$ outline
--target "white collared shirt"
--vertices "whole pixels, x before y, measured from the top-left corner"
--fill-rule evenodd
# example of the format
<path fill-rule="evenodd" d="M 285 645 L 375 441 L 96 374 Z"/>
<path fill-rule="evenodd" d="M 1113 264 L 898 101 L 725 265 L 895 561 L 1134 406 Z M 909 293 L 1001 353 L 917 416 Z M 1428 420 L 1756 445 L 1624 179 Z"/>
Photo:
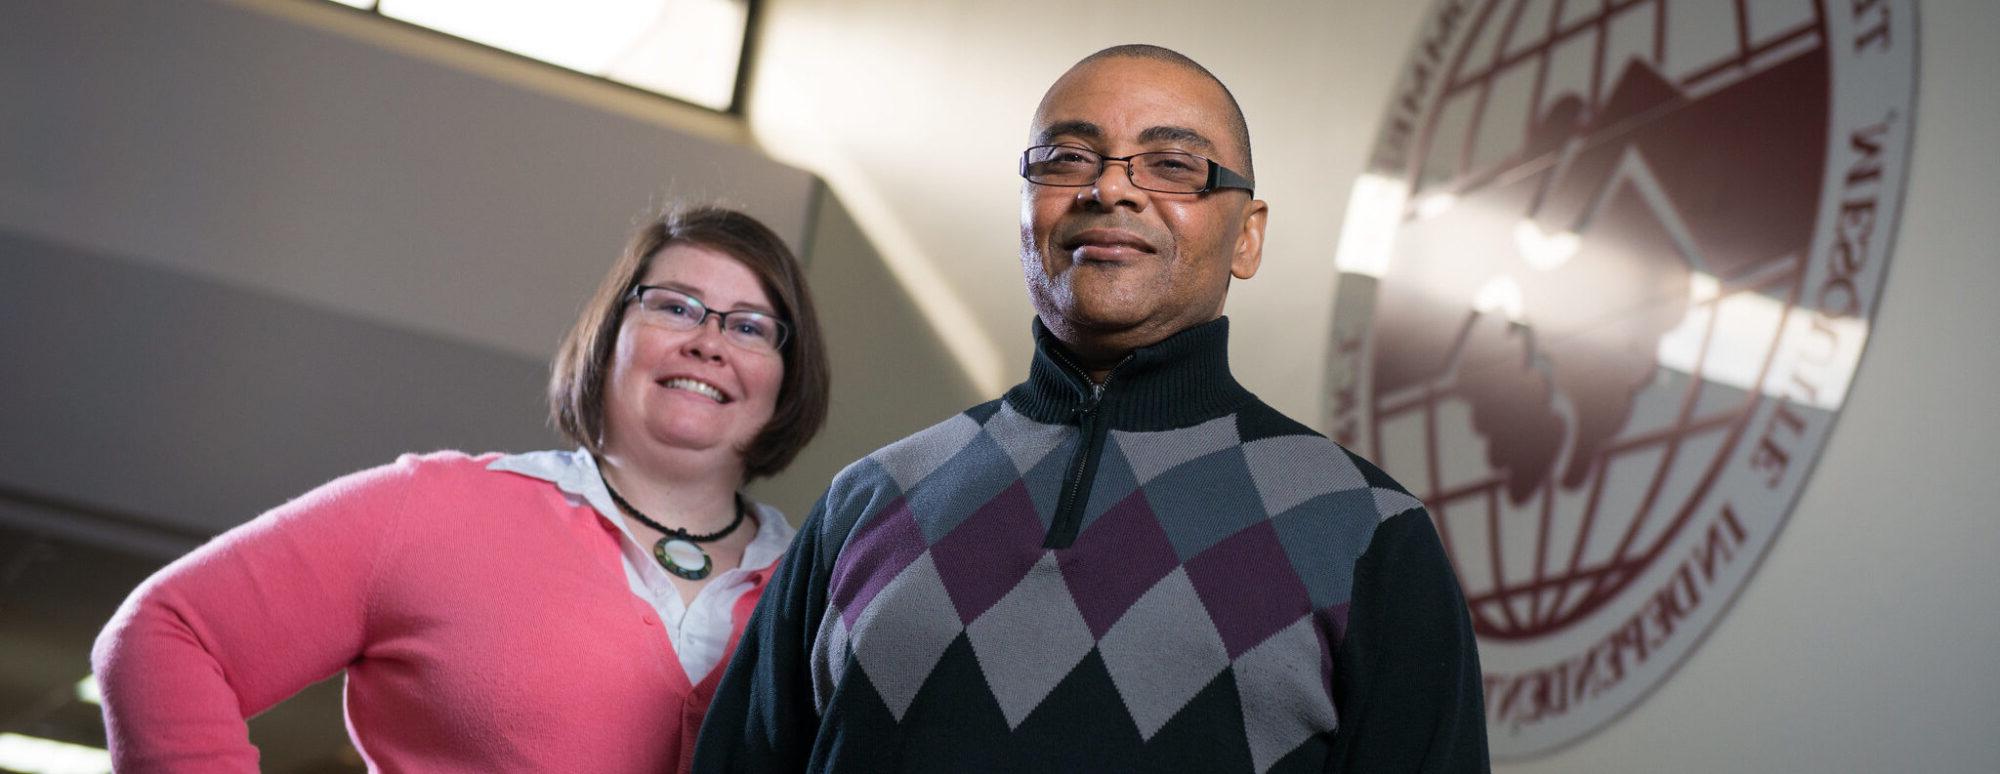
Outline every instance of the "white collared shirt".
<path fill-rule="evenodd" d="M 686 604 L 664 570 L 655 561 L 650 550 L 639 543 L 612 502 L 592 455 L 580 448 L 574 451 L 541 451 L 505 456 L 491 463 L 487 469 L 515 473 L 549 481 L 573 500 L 587 503 L 621 534 L 620 552 L 630 592 L 656 609 L 690 684 L 698 684 L 726 658 L 732 629 L 731 614 L 735 604 L 752 586 L 749 575 L 775 563 L 784 553 L 796 531 L 777 509 L 756 503 L 757 534 L 745 549 L 739 566 L 716 575 Z"/>

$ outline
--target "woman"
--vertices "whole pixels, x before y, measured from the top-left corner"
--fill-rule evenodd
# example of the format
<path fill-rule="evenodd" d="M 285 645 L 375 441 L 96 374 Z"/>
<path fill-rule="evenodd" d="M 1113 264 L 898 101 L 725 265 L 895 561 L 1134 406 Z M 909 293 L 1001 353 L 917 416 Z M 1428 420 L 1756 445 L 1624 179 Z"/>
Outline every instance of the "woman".
<path fill-rule="evenodd" d="M 348 724 L 357 747 L 374 769 L 429 771 L 561 770 L 598 772 L 687 770 L 697 730 L 724 664 L 793 530 L 775 509 L 751 505 L 739 492 L 744 482 L 782 470 L 823 423 L 829 378 L 821 335 L 799 263 L 770 230 L 742 213 L 702 207 L 669 214 L 641 228 L 560 347 L 549 389 L 552 419 L 581 449 L 512 455 L 408 454 L 392 464 L 340 478 L 221 536 L 144 582 L 108 624 L 93 653 L 114 760 L 121 771 L 257 770 L 257 751 L 248 743 L 243 719 L 344 668 Z"/>

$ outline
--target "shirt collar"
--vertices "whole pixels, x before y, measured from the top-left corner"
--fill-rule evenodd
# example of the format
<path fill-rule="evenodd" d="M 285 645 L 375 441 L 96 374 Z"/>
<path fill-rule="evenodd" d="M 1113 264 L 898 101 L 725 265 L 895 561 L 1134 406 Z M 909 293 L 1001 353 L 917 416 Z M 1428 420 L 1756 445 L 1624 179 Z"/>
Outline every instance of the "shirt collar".
<path fill-rule="evenodd" d="M 1188 328 L 1153 344 L 1135 349 L 1126 360 L 1113 369 L 1100 388 L 1073 364 L 1078 359 L 1036 318 L 1033 323 L 1036 348 L 1028 380 L 1011 389 L 1005 397 L 1006 402 L 1027 417 L 1043 423 L 1071 423 L 1077 411 L 1095 399 L 1095 411 L 1116 430 L 1149 431 L 1186 427 L 1227 415 L 1255 397 L 1234 379 L 1228 364 L 1228 319 L 1220 318 Z"/>
<path fill-rule="evenodd" d="M 573 451 L 545 450 L 504 456 L 487 465 L 489 470 L 518 474 L 550 482 L 561 491 L 584 500 L 604 519 L 629 538 L 633 537 L 624 519 L 612 516 L 618 513 L 600 474 L 594 457 L 587 449 L 579 448 Z M 740 567 L 746 570 L 761 570 L 775 563 L 788 547 L 796 530 L 776 508 L 752 501 L 758 524 L 758 533 L 746 547 Z"/>

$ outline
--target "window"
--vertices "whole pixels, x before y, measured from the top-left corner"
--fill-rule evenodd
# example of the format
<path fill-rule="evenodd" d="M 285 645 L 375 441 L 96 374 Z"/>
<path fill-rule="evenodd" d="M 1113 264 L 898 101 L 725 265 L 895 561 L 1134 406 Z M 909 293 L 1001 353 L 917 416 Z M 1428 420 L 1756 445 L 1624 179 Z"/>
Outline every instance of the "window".
<path fill-rule="evenodd" d="M 748 30 L 749 0 L 331 0 L 347 5 L 545 62 L 644 89 L 719 111 L 731 111 Z"/>

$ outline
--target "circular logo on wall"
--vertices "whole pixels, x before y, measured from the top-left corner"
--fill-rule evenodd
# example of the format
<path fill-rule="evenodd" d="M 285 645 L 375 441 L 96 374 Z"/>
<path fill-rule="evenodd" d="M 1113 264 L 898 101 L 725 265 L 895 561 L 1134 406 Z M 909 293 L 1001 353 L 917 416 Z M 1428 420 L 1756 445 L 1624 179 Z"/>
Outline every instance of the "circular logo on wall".
<path fill-rule="evenodd" d="M 1911 132 L 1917 25 L 1911 0 L 1440 0 L 1430 12 L 1350 206 L 1340 248 L 1327 413 L 1335 439 L 1374 459 L 1428 504 L 1463 585 L 1480 644 L 1493 755 L 1514 759 L 1550 751 L 1604 726 L 1662 682 L 1713 626 L 1777 535 L 1825 442 L 1861 355 L 1893 242 Z"/>

